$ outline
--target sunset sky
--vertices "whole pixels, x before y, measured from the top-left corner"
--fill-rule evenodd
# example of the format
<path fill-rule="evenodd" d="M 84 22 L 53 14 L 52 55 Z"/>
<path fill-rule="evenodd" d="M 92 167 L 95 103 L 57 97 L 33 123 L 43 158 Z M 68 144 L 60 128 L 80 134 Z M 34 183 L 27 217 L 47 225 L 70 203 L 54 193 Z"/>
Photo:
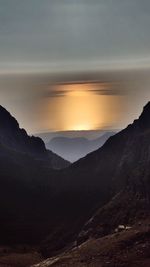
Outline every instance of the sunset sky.
<path fill-rule="evenodd" d="M 0 0 L 0 104 L 6 107 L 18 120 L 22 126 L 30 133 L 49 131 L 86 130 L 105 129 L 119 129 L 124 127 L 140 114 L 142 108 L 150 98 L 150 36 L 149 32 L 150 26 L 150 0 L 128 0 L 124 1 L 118 0 L 53 0 Z"/>

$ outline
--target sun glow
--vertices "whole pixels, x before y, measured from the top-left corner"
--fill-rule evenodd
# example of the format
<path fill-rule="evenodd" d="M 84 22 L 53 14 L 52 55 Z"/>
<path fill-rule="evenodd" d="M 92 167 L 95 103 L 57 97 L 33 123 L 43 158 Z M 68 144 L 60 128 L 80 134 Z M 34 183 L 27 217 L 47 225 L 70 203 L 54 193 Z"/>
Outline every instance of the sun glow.
<path fill-rule="evenodd" d="M 75 124 L 73 128 L 72 126 L 72 130 L 76 131 L 87 130 L 91 130 L 91 129 L 90 125 L 86 124 L 77 124 L 76 126 Z"/>
<path fill-rule="evenodd" d="M 124 96 L 110 94 L 104 92 L 112 85 L 107 83 L 97 84 L 93 84 L 71 84 L 55 85 L 52 97 L 47 97 L 44 101 L 42 108 L 45 107 L 45 114 L 49 114 L 49 118 L 45 115 L 44 123 L 46 124 L 42 127 L 55 131 L 65 131 L 74 130 L 78 131 L 83 130 L 90 130 L 103 129 L 109 127 L 114 127 L 114 124 L 120 121 L 121 112 L 122 108 L 122 102 L 121 98 Z"/>

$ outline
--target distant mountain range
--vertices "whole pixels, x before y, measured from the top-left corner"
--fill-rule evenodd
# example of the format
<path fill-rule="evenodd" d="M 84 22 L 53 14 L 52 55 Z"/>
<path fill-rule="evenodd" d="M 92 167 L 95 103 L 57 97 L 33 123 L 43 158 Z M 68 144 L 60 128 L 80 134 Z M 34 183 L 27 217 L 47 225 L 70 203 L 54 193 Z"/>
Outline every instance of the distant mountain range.
<path fill-rule="evenodd" d="M 51 140 L 56 137 L 64 137 L 73 139 L 76 138 L 83 138 L 83 137 L 89 140 L 93 140 L 98 138 L 105 134 L 107 132 L 112 132 L 116 133 L 120 131 L 119 129 L 115 129 L 107 130 L 103 129 L 105 130 L 76 130 L 62 131 L 50 132 L 36 133 L 35 136 L 37 136 L 41 138 L 45 143 L 45 144 L 49 142 Z"/>
<path fill-rule="evenodd" d="M 150 219 L 150 105 L 150 101 L 145 107 L 140 117 L 125 129 L 109 138 L 102 147 L 67 167 L 57 171 L 52 164 L 50 159 L 54 155 L 47 151 L 42 140 L 34 137 L 29 137 L 25 131 L 20 129 L 17 122 L 4 108 L 0 107 L 0 207 L 1 224 L 0 227 L 1 244 L 24 244 L 33 245 L 37 247 L 45 257 L 52 256 L 69 249 L 88 240 L 89 248 L 89 254 L 92 249 L 91 237 L 94 240 L 103 236 L 111 234 L 119 224 L 130 225 Z M 70 262 L 66 262 L 67 258 L 65 260 L 65 266 L 69 266 Z M 90 266 L 92 266 L 92 258 L 89 258 Z M 86 266 L 82 260 L 80 266 Z"/>
<path fill-rule="evenodd" d="M 74 162 L 81 158 L 85 156 L 89 153 L 101 147 L 106 141 L 109 137 L 115 134 L 115 132 L 108 132 L 110 131 L 106 132 L 100 137 L 96 139 L 92 140 L 88 140 L 87 138 L 81 137 L 72 138 L 64 137 L 55 137 L 51 139 L 47 144 L 46 142 L 46 147 L 62 157 L 71 162 Z"/>

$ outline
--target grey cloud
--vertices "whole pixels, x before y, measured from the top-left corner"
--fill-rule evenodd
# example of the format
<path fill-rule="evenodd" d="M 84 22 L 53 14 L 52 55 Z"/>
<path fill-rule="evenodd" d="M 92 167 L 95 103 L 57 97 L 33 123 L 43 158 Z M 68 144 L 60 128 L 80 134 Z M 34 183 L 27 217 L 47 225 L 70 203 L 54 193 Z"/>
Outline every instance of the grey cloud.
<path fill-rule="evenodd" d="M 98 95 L 124 95 L 125 93 L 126 92 L 122 90 L 117 88 L 116 89 L 110 88 L 108 89 L 97 89 L 91 90 L 92 92 Z"/>
<path fill-rule="evenodd" d="M 42 97 L 50 98 L 53 97 L 61 97 L 65 96 L 65 95 L 67 92 L 67 90 L 49 90 L 51 89 L 44 91 L 41 92 Z"/>
<path fill-rule="evenodd" d="M 145 57 L 149 56 L 150 46 L 150 37 L 149 33 L 150 21 L 150 0 L 128 0 L 124 1 L 118 0 L 70 0 L 25 0 L 0 0 L 0 56 L 1 62 L 20 62 L 20 64 L 26 62 L 58 62 L 62 62 L 62 66 L 69 62 L 76 61 L 83 62 L 85 67 L 92 61 L 99 60 L 99 61 L 108 60 L 116 58 L 128 58 Z"/>

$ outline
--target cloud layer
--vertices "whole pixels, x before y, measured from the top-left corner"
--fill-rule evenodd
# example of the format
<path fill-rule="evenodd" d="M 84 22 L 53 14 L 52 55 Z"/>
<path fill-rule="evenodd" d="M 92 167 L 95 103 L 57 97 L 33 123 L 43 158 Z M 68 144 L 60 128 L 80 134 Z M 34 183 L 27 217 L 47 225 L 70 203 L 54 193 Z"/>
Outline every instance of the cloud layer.
<path fill-rule="evenodd" d="M 1 68 L 9 68 L 11 63 L 14 68 L 19 68 L 21 64 L 24 68 L 35 67 L 37 63 L 42 68 L 43 65 L 50 64 L 47 66 L 50 70 L 59 68 L 60 71 L 65 68 L 69 69 L 73 68 L 74 63 L 77 69 L 81 64 L 83 69 L 90 68 L 89 63 L 92 67 L 97 62 L 102 65 L 111 60 L 119 60 L 123 61 L 129 59 L 145 58 L 150 57 L 150 37 L 149 33 L 150 23 L 150 0 L 128 0 L 124 1 L 116 0 L 55 0 L 25 0 L 0 0 L 0 50 Z"/>

